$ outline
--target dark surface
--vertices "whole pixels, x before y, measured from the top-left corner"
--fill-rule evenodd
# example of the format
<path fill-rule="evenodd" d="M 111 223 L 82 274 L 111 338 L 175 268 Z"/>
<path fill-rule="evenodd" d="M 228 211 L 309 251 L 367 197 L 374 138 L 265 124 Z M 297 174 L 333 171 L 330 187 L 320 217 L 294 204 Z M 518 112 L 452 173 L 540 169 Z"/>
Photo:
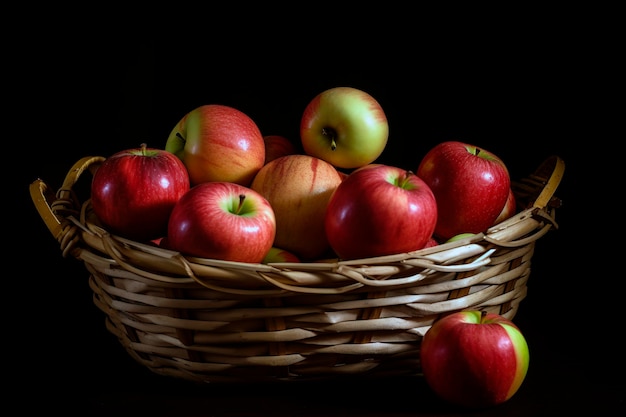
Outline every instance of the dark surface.
<path fill-rule="evenodd" d="M 553 50 L 549 41 L 509 43 L 507 49 L 468 42 L 400 58 L 371 59 L 367 54 L 357 54 L 339 63 L 301 53 L 286 55 L 260 44 L 249 48 L 264 55 L 228 54 L 227 48 L 204 49 L 203 60 L 193 60 L 199 52 L 191 48 L 170 48 L 158 42 L 96 43 L 85 49 L 66 39 L 42 38 L 29 51 L 15 50 L 15 58 L 31 71 L 13 107 L 25 118 L 9 132 L 19 135 L 19 148 L 26 147 L 29 160 L 18 168 L 17 210 L 8 221 L 18 231 L 10 236 L 14 243 L 5 261 L 5 280 L 11 284 L 5 295 L 8 328 L 4 340 L 11 393 L 4 402 L 28 410 L 42 410 L 70 415 L 235 416 L 270 415 L 274 416 L 543 415 L 624 415 L 626 391 L 623 351 L 623 274 L 620 263 L 609 269 L 607 263 L 619 261 L 605 237 L 620 235 L 605 223 L 613 216 L 610 201 L 601 197 L 611 163 L 602 155 L 609 142 L 597 120 L 591 118 L 599 78 L 590 83 L 576 64 L 582 59 L 573 41 Z M 256 120 L 264 134 L 283 134 L 296 140 L 300 113 L 311 98 L 323 89 L 339 85 L 351 85 L 369 91 L 384 106 L 390 122 L 390 142 L 381 161 L 415 169 L 422 154 L 439 140 L 458 139 L 482 145 L 504 158 L 516 179 L 532 171 L 547 156 L 558 153 L 567 163 L 564 180 L 557 193 L 564 203 L 557 216 L 560 228 L 538 241 L 528 293 L 515 320 L 527 338 L 531 352 L 530 370 L 519 392 L 505 404 L 482 412 L 455 409 L 437 399 L 421 379 L 406 379 L 251 385 L 197 385 L 157 375 L 135 363 L 105 328 L 103 314 L 93 306 L 85 268 L 73 259 L 65 259 L 31 203 L 27 185 L 39 176 L 56 190 L 71 165 L 85 154 L 105 155 L 146 142 L 160 148 L 177 119 L 197 105 L 218 102 L 239 108 Z"/>

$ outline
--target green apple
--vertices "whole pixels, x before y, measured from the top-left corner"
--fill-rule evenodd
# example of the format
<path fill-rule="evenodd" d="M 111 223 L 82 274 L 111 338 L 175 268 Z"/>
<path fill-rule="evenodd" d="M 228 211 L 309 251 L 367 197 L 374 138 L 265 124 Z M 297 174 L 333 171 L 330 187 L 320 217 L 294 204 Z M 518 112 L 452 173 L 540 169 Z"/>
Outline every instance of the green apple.
<path fill-rule="evenodd" d="M 472 237 L 477 235 L 475 233 L 471 233 L 468 232 L 464 233 L 460 233 L 452 237 L 445 241 L 445 243 L 453 242 L 458 241 L 463 239 Z"/>
<path fill-rule="evenodd" d="M 382 153 L 388 141 L 389 129 L 387 117 L 380 103 L 368 93 L 360 89 L 349 87 L 334 87 L 320 93 L 312 99 L 306 107 L 301 118 L 300 131 L 301 141 L 305 153 L 326 161 L 338 168 L 352 169 L 366 165 L 376 160 Z"/>

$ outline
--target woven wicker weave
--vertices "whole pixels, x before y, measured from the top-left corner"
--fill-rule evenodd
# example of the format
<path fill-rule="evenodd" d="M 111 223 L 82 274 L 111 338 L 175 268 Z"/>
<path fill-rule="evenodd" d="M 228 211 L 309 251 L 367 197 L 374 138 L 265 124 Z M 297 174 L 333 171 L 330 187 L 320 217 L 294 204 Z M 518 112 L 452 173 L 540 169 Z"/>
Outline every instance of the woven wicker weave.
<path fill-rule="evenodd" d="M 553 155 L 528 177 L 512 184 L 518 201 L 525 208 L 511 218 L 473 237 L 413 252 L 368 259 L 298 263 L 251 264 L 185 257 L 179 253 L 113 236 L 99 226 L 91 210 L 89 198 L 81 202 L 74 189 L 81 175 L 94 172 L 104 157 L 87 157 L 80 160 L 70 169 L 61 188 L 54 194 L 42 180 L 33 181 L 30 188 L 33 201 L 46 225 L 60 245 L 63 256 L 72 256 L 83 262 L 90 275 L 89 282 L 96 306 L 106 314 L 106 326 L 134 359 L 158 374 L 200 382 L 308 380 L 346 375 L 373 376 L 411 375 L 420 373 L 419 350 L 422 337 L 439 316 L 463 309 L 488 310 L 512 319 L 526 295 L 531 261 L 537 240 L 556 227 L 555 214 L 560 202 L 554 195 L 564 172 L 564 161 Z"/>

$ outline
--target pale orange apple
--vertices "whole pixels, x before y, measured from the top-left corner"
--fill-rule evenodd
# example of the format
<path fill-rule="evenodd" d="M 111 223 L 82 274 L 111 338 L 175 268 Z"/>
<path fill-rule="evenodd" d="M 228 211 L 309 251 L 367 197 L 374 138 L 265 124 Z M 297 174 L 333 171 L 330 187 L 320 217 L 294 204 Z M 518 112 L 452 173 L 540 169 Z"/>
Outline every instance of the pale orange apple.
<path fill-rule="evenodd" d="M 276 221 L 276 233 L 274 246 L 282 248 L 293 253 L 302 260 L 307 261 L 314 260 L 327 253 L 330 248 L 324 226 L 324 219 L 329 200 L 334 191 L 342 181 L 342 177 L 334 166 L 319 158 L 302 154 L 293 154 L 277 158 L 263 166 L 252 181 L 251 188 L 259 193 L 267 199 L 274 210 Z"/>

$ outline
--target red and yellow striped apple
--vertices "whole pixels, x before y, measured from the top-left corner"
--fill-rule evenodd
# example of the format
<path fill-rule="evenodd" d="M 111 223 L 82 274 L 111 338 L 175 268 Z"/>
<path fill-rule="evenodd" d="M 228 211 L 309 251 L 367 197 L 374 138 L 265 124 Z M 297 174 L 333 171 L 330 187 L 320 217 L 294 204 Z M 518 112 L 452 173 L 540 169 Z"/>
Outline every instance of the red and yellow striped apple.
<path fill-rule="evenodd" d="M 177 155 L 187 167 L 192 185 L 210 181 L 218 181 L 233 182 L 241 185 L 248 186 L 254 176 L 265 163 L 265 145 L 263 137 L 255 121 L 238 109 L 229 106 L 214 104 L 209 104 L 197 107 L 184 115 L 171 131 L 165 145 L 165 149 Z"/>
<path fill-rule="evenodd" d="M 518 390 L 525 378 L 529 364 L 529 349 L 525 338 L 518 327 L 510 320 L 500 315 L 483 311 L 473 310 L 452 313 L 436 321 L 426 333 L 421 343 L 420 353 L 421 365 L 425 380 L 434 392 L 444 400 L 467 408 L 482 408 L 498 405 L 510 399 Z"/>

